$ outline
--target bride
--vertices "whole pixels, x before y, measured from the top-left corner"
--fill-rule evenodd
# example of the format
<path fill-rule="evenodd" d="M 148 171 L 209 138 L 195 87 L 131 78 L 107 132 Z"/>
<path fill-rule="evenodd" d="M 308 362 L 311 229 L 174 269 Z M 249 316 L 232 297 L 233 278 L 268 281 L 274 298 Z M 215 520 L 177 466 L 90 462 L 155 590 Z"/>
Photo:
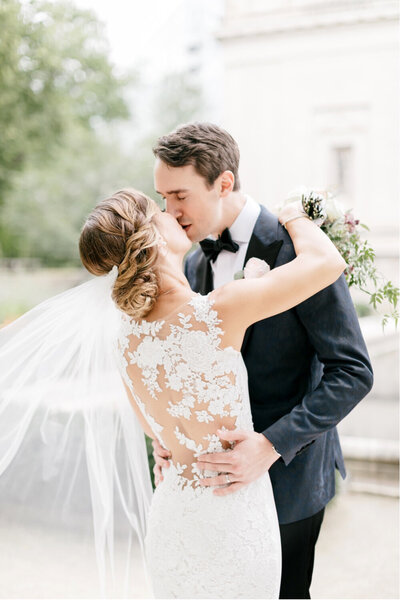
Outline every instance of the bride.
<path fill-rule="evenodd" d="M 121 533 L 134 529 L 138 535 L 155 598 L 278 598 L 281 566 L 279 527 L 268 473 L 232 494 L 219 496 L 201 482 L 211 476 L 220 487 L 234 483 L 228 472 L 219 473 L 200 469 L 196 461 L 202 453 L 232 451 L 235 444 L 219 440 L 218 431 L 226 429 L 253 430 L 245 367 L 239 350 L 246 330 L 253 323 L 287 310 L 336 281 L 346 265 L 331 242 L 297 206 L 287 205 L 278 216 L 291 237 L 297 254 L 295 260 L 258 278 L 233 281 L 204 296 L 192 292 L 181 265 L 192 244 L 176 220 L 149 198 L 134 190 L 122 190 L 97 205 L 84 223 L 79 244 L 81 259 L 88 272 L 99 277 L 46 301 L 0 332 L 0 410 L 3 417 L 0 426 L 0 474 L 15 469 L 13 461 L 27 432 L 38 426 L 45 445 L 51 413 L 57 403 L 68 409 L 67 425 L 59 425 L 52 450 L 56 471 L 65 481 L 62 465 L 66 462 L 71 420 L 80 412 L 94 525 L 95 545 L 104 594 L 105 559 L 113 556 L 114 512 L 117 503 L 122 508 L 128 522 Z M 171 467 L 152 494 L 143 431 L 171 452 Z M 33 419 L 43 405 L 44 418 Z"/>

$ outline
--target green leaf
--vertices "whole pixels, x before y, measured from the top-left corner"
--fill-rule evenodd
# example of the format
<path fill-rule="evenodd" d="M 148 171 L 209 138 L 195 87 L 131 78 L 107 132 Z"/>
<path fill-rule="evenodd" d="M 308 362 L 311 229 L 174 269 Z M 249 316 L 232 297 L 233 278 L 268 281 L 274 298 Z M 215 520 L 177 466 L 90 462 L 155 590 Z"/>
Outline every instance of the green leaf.
<path fill-rule="evenodd" d="M 237 271 L 234 275 L 234 280 L 236 280 L 243 279 L 244 277 L 244 270 L 239 270 L 241 271 Z"/>

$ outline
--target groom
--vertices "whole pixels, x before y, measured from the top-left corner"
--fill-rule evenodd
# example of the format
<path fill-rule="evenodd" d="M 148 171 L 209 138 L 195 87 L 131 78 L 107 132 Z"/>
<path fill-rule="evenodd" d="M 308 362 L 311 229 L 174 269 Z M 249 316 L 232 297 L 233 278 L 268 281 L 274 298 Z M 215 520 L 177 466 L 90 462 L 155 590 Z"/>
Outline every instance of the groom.
<path fill-rule="evenodd" d="M 346 473 L 336 426 L 372 388 L 372 368 L 345 279 L 343 275 L 335 283 L 289 311 L 256 323 L 247 330 L 241 350 L 248 372 L 250 397 L 254 431 L 221 432 L 221 438 L 236 442 L 234 450 L 225 452 L 222 465 L 220 453 L 203 455 L 198 467 L 218 471 L 227 471 L 226 463 L 230 462 L 231 484 L 215 491 L 219 495 L 231 494 L 269 470 L 279 519 L 282 548 L 282 576 L 280 598 L 308 598 L 314 562 L 314 551 L 326 505 L 335 493 L 335 467 L 345 479 Z M 228 132 L 210 123 L 186 124 L 158 140 L 153 150 L 155 157 L 155 188 L 166 200 L 166 210 L 177 219 L 191 241 L 202 243 L 186 260 L 185 272 L 193 290 L 204 294 L 233 279 L 251 257 L 257 257 L 267 262 L 272 269 L 294 259 L 295 253 L 290 238 L 275 216 L 241 190 L 238 173 L 240 149 Z M 161 468 L 169 466 L 167 452 L 154 440 L 155 478 L 162 477 Z M 225 480 L 210 478 L 210 485 L 224 484 Z"/>

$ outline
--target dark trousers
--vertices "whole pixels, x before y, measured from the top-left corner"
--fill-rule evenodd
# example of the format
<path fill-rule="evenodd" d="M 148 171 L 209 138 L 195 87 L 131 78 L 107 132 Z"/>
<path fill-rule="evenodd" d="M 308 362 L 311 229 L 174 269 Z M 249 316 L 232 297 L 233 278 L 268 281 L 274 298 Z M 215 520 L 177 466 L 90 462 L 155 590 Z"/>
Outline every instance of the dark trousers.
<path fill-rule="evenodd" d="M 309 590 L 311 583 L 313 570 L 315 545 L 317 541 L 324 514 L 325 508 L 312 516 L 292 523 L 280 525 L 280 529 L 282 549 L 282 573 L 280 593 L 279 599 L 289 599 L 294 600 L 311 598 Z"/>

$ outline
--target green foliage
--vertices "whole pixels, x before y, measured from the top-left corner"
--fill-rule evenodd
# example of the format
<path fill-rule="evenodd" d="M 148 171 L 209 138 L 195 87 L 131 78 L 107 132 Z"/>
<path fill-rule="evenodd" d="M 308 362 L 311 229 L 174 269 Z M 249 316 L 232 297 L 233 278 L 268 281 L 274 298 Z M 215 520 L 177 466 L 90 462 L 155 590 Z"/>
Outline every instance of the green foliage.
<path fill-rule="evenodd" d="M 358 317 L 363 318 L 361 317 L 371 316 L 374 312 L 370 304 L 369 303 L 361 302 L 354 302 L 355 306 Z"/>
<path fill-rule="evenodd" d="M 390 281 L 386 281 L 384 277 L 380 274 L 375 266 L 375 251 L 366 240 L 362 240 L 359 227 L 369 230 L 367 226 L 354 219 L 350 210 L 334 219 L 328 217 L 321 228 L 333 242 L 347 263 L 345 275 L 349 287 L 354 286 L 369 296 L 369 305 L 376 311 L 379 305 L 386 303 L 390 308 L 389 312 L 385 313 L 382 319 L 383 329 L 390 319 L 393 319 L 397 328 L 399 317 L 397 307 L 400 290 Z"/>
<path fill-rule="evenodd" d="M 13 184 L 15 174 L 24 169 L 28 162 L 41 165 L 45 162 L 51 162 L 54 154 L 64 144 L 70 128 L 79 125 L 87 130 L 100 122 L 128 116 L 128 109 L 121 93 L 127 81 L 115 75 L 107 55 L 108 51 L 101 25 L 89 11 L 79 10 L 67 1 L 49 2 L 38 0 L 22 2 L 18 0 L 2 0 L 0 7 L 0 25 L 2 33 L 0 37 L 0 150 L 0 202 Z"/>
<path fill-rule="evenodd" d="M 110 122 L 128 117 L 129 112 L 122 93 L 129 82 L 137 96 L 146 92 L 138 87 L 138 79 L 117 77 L 108 59 L 108 49 L 102 27 L 90 12 L 79 10 L 67 1 L 47 2 L 40 0 L 4 0 L 0 6 L 0 23 L 2 30 L 0 41 L 0 125 L 2 132 L 0 139 L 0 257 L 37 257 L 45 266 L 80 265 L 77 242 L 84 219 L 98 200 L 125 186 L 134 187 L 154 197 L 152 147 L 158 136 L 199 115 L 203 98 L 187 74 L 168 75 L 148 94 L 152 107 L 151 126 L 144 131 L 139 139 L 134 128 L 135 143 L 129 143 L 129 127 L 118 131 Z"/>
<path fill-rule="evenodd" d="M 185 88 L 184 78 L 178 78 L 175 101 L 177 110 L 174 123 L 172 105 L 172 90 L 168 102 L 171 109 L 171 125 L 166 129 L 159 128 L 156 114 L 163 114 L 164 82 L 160 83 L 154 106 L 154 117 L 152 121 L 152 130 L 136 143 L 134 148 L 129 152 L 122 147 L 117 133 L 109 127 L 104 135 L 97 134 L 75 123 L 70 126 L 64 137 L 64 145 L 54 150 L 51 164 L 47 163 L 27 162 L 24 170 L 15 181 L 14 188 L 8 193 L 1 211 L 0 236 L 0 256 L 39 257 L 45 266 L 55 266 L 67 264 L 76 265 L 80 263 L 77 243 L 80 230 L 86 217 L 97 201 L 125 186 L 134 187 L 154 198 L 153 173 L 154 157 L 151 149 L 158 135 L 173 128 L 179 122 L 190 119 L 190 115 L 182 106 L 192 106 L 191 102 L 182 103 L 182 98 L 195 94 L 197 103 L 200 95 L 189 86 Z"/>
<path fill-rule="evenodd" d="M 56 266 L 64 264 L 78 265 L 80 263 L 77 243 L 80 230 L 87 215 L 99 199 L 108 195 L 118 188 L 132 184 L 130 178 L 131 157 L 127 157 L 120 151 L 117 141 L 112 138 L 106 141 L 79 127 L 70 129 L 64 147 L 57 150 L 54 154 L 51 168 L 44 166 L 28 165 L 8 195 L 1 212 L 0 239 L 4 256 L 39 257 L 45 266 Z"/>

